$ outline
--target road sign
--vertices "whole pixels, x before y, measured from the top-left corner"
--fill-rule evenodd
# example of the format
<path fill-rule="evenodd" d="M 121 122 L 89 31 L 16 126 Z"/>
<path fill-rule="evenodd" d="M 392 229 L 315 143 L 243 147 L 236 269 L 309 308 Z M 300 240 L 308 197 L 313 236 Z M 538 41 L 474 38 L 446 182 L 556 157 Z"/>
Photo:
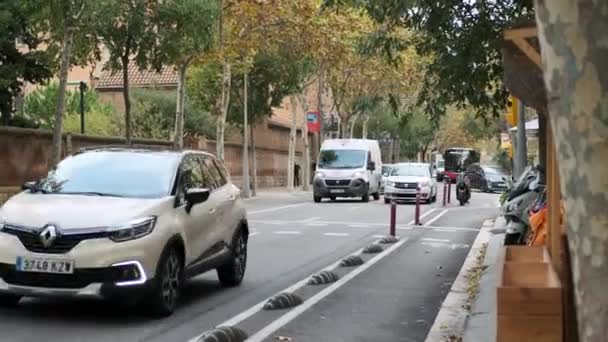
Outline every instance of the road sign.
<path fill-rule="evenodd" d="M 307 121 L 308 131 L 312 133 L 316 133 L 320 131 L 320 125 L 321 127 L 319 112 L 308 112 L 307 115 Z"/>
<path fill-rule="evenodd" d="M 510 95 L 507 102 L 507 108 L 506 119 L 508 123 L 511 127 L 516 127 L 518 122 L 518 114 L 519 100 L 513 96 L 511 95 Z"/>

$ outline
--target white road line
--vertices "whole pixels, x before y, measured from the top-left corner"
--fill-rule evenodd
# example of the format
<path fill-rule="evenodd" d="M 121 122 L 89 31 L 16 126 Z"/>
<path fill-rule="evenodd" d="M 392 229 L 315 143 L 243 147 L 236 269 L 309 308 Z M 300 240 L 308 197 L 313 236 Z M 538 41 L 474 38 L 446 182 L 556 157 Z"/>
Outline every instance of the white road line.
<path fill-rule="evenodd" d="M 448 239 L 443 239 L 427 238 L 422 238 L 421 240 L 425 241 L 440 242 L 450 242 L 450 240 Z"/>
<path fill-rule="evenodd" d="M 246 340 L 249 342 L 261 342 L 276 331 L 296 318 L 304 312 L 345 284 L 357 276 L 394 251 L 405 243 L 408 239 L 403 239 L 385 250 L 362 265 L 347 274 L 336 282 L 322 290 L 293 309 L 269 324 L 248 339 Z"/>
<path fill-rule="evenodd" d="M 370 228 L 370 226 L 365 224 L 351 224 L 349 225 L 348 226 L 348 227 L 353 228 Z"/>
<path fill-rule="evenodd" d="M 311 217 L 302 221 L 303 222 L 310 222 L 315 221 L 321 219 L 321 217 Z"/>
<path fill-rule="evenodd" d="M 396 227 L 398 228 L 396 229 L 414 229 L 412 228 L 421 229 L 430 229 L 434 230 L 439 229 L 451 230 L 462 231 L 466 231 L 479 232 L 479 229 L 475 228 L 461 227 L 454 227 L 434 226 L 423 225 L 421 226 L 412 226 L 405 228 Z"/>
<path fill-rule="evenodd" d="M 432 229 L 437 232 L 456 232 L 459 230 L 455 229 L 451 229 L 437 228 Z"/>
<path fill-rule="evenodd" d="M 424 213 L 420 216 L 420 219 L 424 218 L 437 210 L 437 208 L 434 208 Z M 409 222 L 408 225 L 413 225 L 415 222 L 415 220 L 413 220 Z"/>
<path fill-rule="evenodd" d="M 377 234 L 379 235 L 374 235 L 371 237 L 376 238 L 384 238 L 385 236 L 386 235 L 381 235 Z"/>
<path fill-rule="evenodd" d="M 350 235 L 347 233 L 337 233 L 327 232 L 329 233 L 324 233 L 323 235 L 328 236 L 345 237 Z"/>
<path fill-rule="evenodd" d="M 276 211 L 285 209 L 297 207 L 309 204 L 310 203 L 299 203 L 297 204 L 293 204 L 282 206 L 269 208 L 265 209 L 249 211 L 248 212 L 249 215 Z"/>
<path fill-rule="evenodd" d="M 325 226 L 329 225 L 327 223 L 315 222 L 313 223 L 307 223 L 306 226 Z"/>
<path fill-rule="evenodd" d="M 424 223 L 426 224 L 424 225 L 429 226 L 440 218 L 449 211 L 447 210 L 449 209 L 445 209 L 433 218 L 427 222 Z"/>
<path fill-rule="evenodd" d="M 397 226 L 396 229 L 399 230 L 412 230 L 413 228 L 414 227 L 401 226 Z"/>
<path fill-rule="evenodd" d="M 298 235 L 302 233 L 299 231 L 275 231 L 272 233 L 276 234 L 289 235 Z"/>
<path fill-rule="evenodd" d="M 249 234 L 249 238 L 250 237 L 260 234 L 260 232 L 252 232 Z"/>

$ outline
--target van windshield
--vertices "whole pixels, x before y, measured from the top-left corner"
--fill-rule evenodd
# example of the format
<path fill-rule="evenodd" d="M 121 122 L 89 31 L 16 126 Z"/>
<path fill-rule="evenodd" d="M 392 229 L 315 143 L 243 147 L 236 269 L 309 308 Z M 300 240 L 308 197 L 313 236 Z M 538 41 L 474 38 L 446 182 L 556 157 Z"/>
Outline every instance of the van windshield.
<path fill-rule="evenodd" d="M 324 169 L 349 169 L 362 168 L 365 164 L 367 151 L 363 150 L 322 150 L 320 153 L 318 167 Z"/>

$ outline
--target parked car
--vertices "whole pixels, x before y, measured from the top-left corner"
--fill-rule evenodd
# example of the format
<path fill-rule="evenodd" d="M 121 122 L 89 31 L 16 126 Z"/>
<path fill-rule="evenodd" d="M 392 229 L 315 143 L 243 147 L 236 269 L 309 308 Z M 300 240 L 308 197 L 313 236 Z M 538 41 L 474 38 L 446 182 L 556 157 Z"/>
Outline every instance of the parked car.
<path fill-rule="evenodd" d="M 436 178 L 433 174 L 431 165 L 427 163 L 400 163 L 394 165 L 389 176 L 386 181 L 385 188 L 384 200 L 387 205 L 392 199 L 399 200 L 415 200 L 418 186 L 419 187 L 422 201 L 429 203 L 436 201 L 437 195 L 437 185 Z"/>
<path fill-rule="evenodd" d="M 435 166 L 436 166 L 436 177 L 437 181 L 442 182 L 445 174 L 445 160 L 441 159 L 439 160 L 438 160 Z"/>
<path fill-rule="evenodd" d="M 393 166 L 392 164 L 383 164 L 382 167 L 382 173 L 381 180 L 380 193 L 383 194 L 384 194 L 385 183 L 387 178 L 389 177 L 391 170 Z"/>
<path fill-rule="evenodd" d="M 376 140 L 356 139 L 330 139 L 323 142 L 320 150 L 316 173 L 313 183 L 313 200 L 320 203 L 323 198 L 334 200 L 339 197 L 361 198 L 363 202 L 368 202 L 371 195 L 377 201 L 380 197 L 381 173 L 382 162 L 379 145 Z"/>
<path fill-rule="evenodd" d="M 154 316 L 168 316 L 174 311 L 184 281 L 209 270 L 216 269 L 220 283 L 229 286 L 239 286 L 246 272 L 248 228 L 245 209 L 238 188 L 232 184 L 224 166 L 210 154 L 196 151 L 157 151 L 113 147 L 82 151 L 63 160 L 40 181 L 25 184 L 22 192 L 9 199 L 0 209 L 0 305 L 16 305 L 23 296 L 88 296 L 106 298 L 140 299 L 141 306 Z"/>
<path fill-rule="evenodd" d="M 505 181 L 507 175 L 495 167 L 482 165 L 477 163 L 469 165 L 466 171 L 468 177 L 472 188 L 481 190 L 485 192 L 503 192 L 507 190 L 507 185 Z"/>

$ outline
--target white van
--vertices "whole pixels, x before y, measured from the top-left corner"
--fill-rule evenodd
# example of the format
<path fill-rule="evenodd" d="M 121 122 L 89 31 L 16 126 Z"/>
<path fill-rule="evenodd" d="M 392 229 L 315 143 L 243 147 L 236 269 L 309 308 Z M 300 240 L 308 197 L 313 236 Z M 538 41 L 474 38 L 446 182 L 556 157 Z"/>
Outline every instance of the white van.
<path fill-rule="evenodd" d="M 382 165 L 379 145 L 376 140 L 352 139 L 332 139 L 323 142 L 320 152 L 313 184 L 314 192 L 314 202 L 320 202 L 324 197 L 333 200 L 339 197 L 360 197 L 363 202 L 368 202 L 370 194 L 377 201 L 380 196 L 381 171 Z"/>

